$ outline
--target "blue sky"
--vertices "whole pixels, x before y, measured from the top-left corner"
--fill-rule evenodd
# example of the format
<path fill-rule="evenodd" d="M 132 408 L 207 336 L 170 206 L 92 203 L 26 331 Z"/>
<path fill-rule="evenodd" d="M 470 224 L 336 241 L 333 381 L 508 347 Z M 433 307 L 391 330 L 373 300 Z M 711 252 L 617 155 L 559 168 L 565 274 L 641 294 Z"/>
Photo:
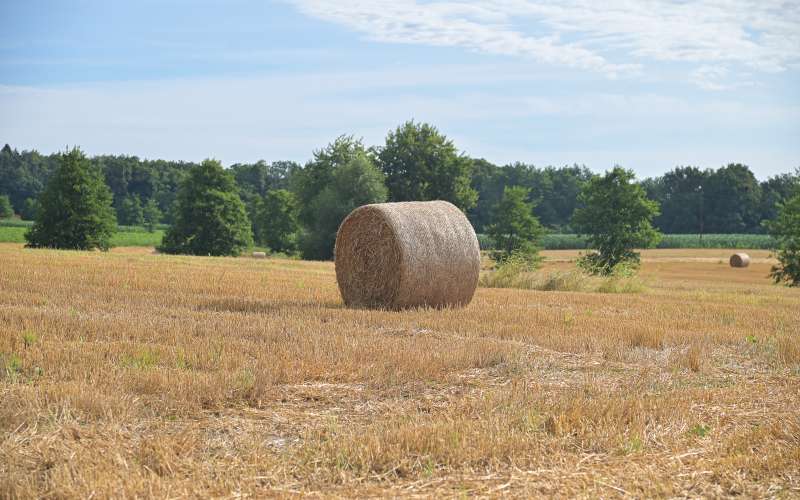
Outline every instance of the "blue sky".
<path fill-rule="evenodd" d="M 748 163 L 760 179 L 800 167 L 800 1 L 758 0 L 541 1 L 523 0 L 443 1 L 401 0 L 192 1 L 0 0 L 0 142 L 50 153 L 77 144 L 90 154 L 125 153 L 150 158 L 197 160 L 212 156 L 226 163 L 287 159 L 302 161 L 340 134 L 355 134 L 369 144 L 381 144 L 388 130 L 411 118 L 436 124 L 465 153 L 501 164 L 519 160 L 541 166 L 582 163 L 599 172 L 619 163 L 644 176 L 657 175 L 677 165 L 716 167 L 729 162 Z"/>

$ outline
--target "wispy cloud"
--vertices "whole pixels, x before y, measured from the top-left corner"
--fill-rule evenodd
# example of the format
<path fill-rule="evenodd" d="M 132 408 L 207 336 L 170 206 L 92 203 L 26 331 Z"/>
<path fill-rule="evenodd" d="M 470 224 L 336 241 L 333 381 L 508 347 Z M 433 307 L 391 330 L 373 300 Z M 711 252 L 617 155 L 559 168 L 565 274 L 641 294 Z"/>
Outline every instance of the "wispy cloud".
<path fill-rule="evenodd" d="M 348 27 L 375 41 L 457 47 L 487 53 L 529 57 L 541 62 L 596 71 L 611 77 L 639 72 L 649 61 L 684 62 L 708 66 L 740 65 L 754 71 L 778 72 L 800 64 L 800 2 L 775 0 L 608 0 L 604 2 L 589 0 L 463 0 L 424 2 L 413 0 L 292 0 L 299 9 L 308 15 Z M 711 84 L 695 75 L 689 80 L 709 90 L 718 90 L 728 86 L 720 82 Z"/>

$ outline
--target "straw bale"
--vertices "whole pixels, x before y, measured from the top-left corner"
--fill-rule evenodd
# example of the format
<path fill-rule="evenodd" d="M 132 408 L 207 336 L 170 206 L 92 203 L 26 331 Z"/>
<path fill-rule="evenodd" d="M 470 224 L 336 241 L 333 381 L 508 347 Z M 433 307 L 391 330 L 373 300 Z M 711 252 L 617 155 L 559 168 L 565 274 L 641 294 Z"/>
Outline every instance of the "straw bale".
<path fill-rule="evenodd" d="M 477 237 L 469 221 L 457 207 L 445 201 L 403 202 L 365 205 L 352 211 L 341 225 L 336 238 L 335 255 L 337 282 L 346 306 L 388 309 L 401 309 L 413 307 L 436 307 L 465 306 L 470 302 L 477 286 L 480 269 L 480 252 Z"/>
<path fill-rule="evenodd" d="M 750 258 L 748 254 L 744 253 L 734 253 L 730 258 L 729 262 L 731 267 L 740 268 L 744 268 L 749 266 L 750 262 Z"/>

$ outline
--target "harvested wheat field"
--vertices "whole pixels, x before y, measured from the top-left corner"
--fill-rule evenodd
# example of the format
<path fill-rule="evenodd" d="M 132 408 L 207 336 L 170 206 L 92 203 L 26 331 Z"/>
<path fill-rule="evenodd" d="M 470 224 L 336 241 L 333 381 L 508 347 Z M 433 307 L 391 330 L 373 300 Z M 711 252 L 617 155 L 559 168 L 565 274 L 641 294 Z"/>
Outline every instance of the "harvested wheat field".
<path fill-rule="evenodd" d="M 341 496 L 555 496 L 559 497 L 800 496 L 800 291 L 770 285 L 768 253 L 750 250 L 751 266 L 735 270 L 727 263 L 732 250 L 670 250 L 645 252 L 641 276 L 646 288 L 639 293 L 619 294 L 479 288 L 467 308 L 392 312 L 343 308 L 332 264 L 269 259 L 173 257 L 119 249 L 106 254 L 22 249 L 20 245 L 2 244 L 0 252 L 0 497 L 256 497 L 301 494 Z M 576 252 L 546 252 L 552 269 L 568 267 Z"/>

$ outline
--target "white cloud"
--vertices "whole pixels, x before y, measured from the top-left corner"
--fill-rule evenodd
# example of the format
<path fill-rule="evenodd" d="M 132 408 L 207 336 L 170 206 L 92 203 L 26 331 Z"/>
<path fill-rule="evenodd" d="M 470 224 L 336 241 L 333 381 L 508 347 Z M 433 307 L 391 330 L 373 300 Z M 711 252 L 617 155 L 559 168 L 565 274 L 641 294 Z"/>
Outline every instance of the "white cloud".
<path fill-rule="evenodd" d="M 800 61 L 800 3 L 796 0 L 607 0 L 603 2 L 592 0 L 461 0 L 424 2 L 417 0 L 291 0 L 303 12 L 314 17 L 339 24 L 360 32 L 375 41 L 457 47 L 493 54 L 525 56 L 542 62 L 596 71 L 611 77 L 638 72 L 644 64 L 652 61 L 693 63 L 708 66 L 740 65 L 760 72 L 777 72 L 796 67 Z M 726 88 L 720 81 L 710 84 L 702 75 L 708 76 L 708 69 L 689 79 L 707 89 Z"/>

